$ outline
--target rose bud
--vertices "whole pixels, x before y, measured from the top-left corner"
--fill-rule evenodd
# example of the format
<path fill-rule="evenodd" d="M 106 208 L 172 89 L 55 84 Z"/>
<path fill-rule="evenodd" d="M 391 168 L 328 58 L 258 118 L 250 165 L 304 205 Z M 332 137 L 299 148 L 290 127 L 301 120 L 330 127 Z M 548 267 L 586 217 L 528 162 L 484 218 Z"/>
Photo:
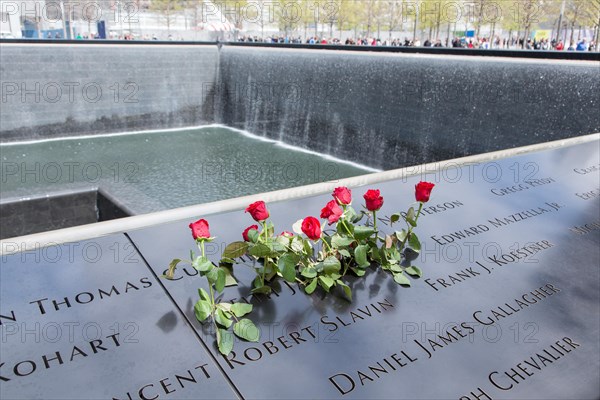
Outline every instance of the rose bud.
<path fill-rule="evenodd" d="M 309 216 L 304 219 L 302 223 L 302 227 L 301 228 L 303 233 L 310 239 L 316 241 L 321 237 L 321 225 L 319 220 L 315 217 Z"/>
<path fill-rule="evenodd" d="M 415 187 L 415 193 L 416 201 L 424 203 L 429 201 L 431 192 L 435 185 L 435 184 L 428 182 L 419 182 Z"/>
<path fill-rule="evenodd" d="M 242 234 L 244 241 L 249 242 L 250 240 L 248 236 L 249 231 L 252 230 L 257 230 L 258 232 L 258 226 L 256 225 L 252 225 L 250 226 L 244 230 Z"/>
<path fill-rule="evenodd" d="M 261 222 L 269 218 L 269 213 L 267 209 L 264 201 L 258 201 L 253 203 L 246 208 L 245 212 L 249 212 L 254 220 L 258 222 Z"/>
<path fill-rule="evenodd" d="M 343 211 L 340 207 L 335 200 L 331 200 L 321 211 L 320 217 L 328 219 L 330 225 L 338 221 L 343 213 Z"/>
<path fill-rule="evenodd" d="M 210 238 L 209 225 L 205 219 L 201 219 L 193 223 L 189 224 L 189 228 L 191 229 L 193 238 L 196 240 L 201 239 L 206 239 Z"/>
<path fill-rule="evenodd" d="M 284 236 L 285 237 L 290 238 L 294 237 L 294 233 L 287 231 L 283 231 L 280 236 Z"/>
<path fill-rule="evenodd" d="M 366 208 L 370 211 L 378 211 L 382 206 L 384 202 L 383 198 L 380 194 L 380 191 L 371 189 L 366 192 L 363 196 L 366 202 Z"/>
<path fill-rule="evenodd" d="M 339 205 L 347 205 L 351 204 L 352 199 L 351 190 L 346 187 L 337 187 L 339 188 L 335 188 L 332 195 Z"/>

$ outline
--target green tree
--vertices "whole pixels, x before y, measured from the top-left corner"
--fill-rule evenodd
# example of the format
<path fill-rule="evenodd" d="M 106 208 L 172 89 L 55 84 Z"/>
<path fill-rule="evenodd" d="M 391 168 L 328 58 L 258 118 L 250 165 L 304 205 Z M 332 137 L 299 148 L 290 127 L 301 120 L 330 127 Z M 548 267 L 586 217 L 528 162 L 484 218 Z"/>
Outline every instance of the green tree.
<path fill-rule="evenodd" d="M 388 19 L 386 15 L 386 1 L 382 0 L 374 0 L 371 5 L 372 10 L 373 28 L 375 33 L 376 28 L 376 37 L 379 39 L 381 36 L 381 31 L 382 27 L 385 28 L 387 23 Z"/>
<path fill-rule="evenodd" d="M 402 29 L 402 3 L 397 1 L 391 0 L 384 1 L 381 2 L 380 9 L 382 13 L 385 20 L 385 24 L 388 31 L 388 39 L 391 40 L 392 38 L 392 32 L 398 29 Z"/>
<path fill-rule="evenodd" d="M 600 0 L 568 0 L 565 5 L 564 17 L 571 31 L 569 42 L 574 44 L 574 32 L 576 26 L 595 28 L 597 38 L 597 31 L 598 23 L 600 23 Z"/>
<path fill-rule="evenodd" d="M 423 0 L 419 5 L 419 23 L 422 30 L 424 29 L 428 30 L 428 39 L 432 40 L 437 31 L 439 31 L 439 27 L 441 22 L 441 5 L 439 0 Z"/>
<path fill-rule="evenodd" d="M 304 5 L 300 0 L 278 0 L 278 2 L 274 8 L 274 15 L 269 17 L 269 19 L 274 19 L 278 24 L 280 31 L 284 31 L 286 36 L 300 27 L 303 23 L 303 14 L 305 14 Z"/>
<path fill-rule="evenodd" d="M 361 13 L 362 7 L 362 2 L 355 0 L 340 0 L 338 4 L 339 4 L 338 16 L 338 29 L 343 30 L 354 30 L 354 36 L 358 36 L 358 31 L 363 22 Z"/>
<path fill-rule="evenodd" d="M 152 4 L 151 2 L 149 9 L 158 13 L 164 18 L 167 28 L 168 34 L 170 34 L 171 26 L 177 14 L 184 8 L 185 4 L 185 0 L 152 0 Z"/>
<path fill-rule="evenodd" d="M 543 12 L 544 8 L 547 8 L 550 3 L 549 1 L 539 0 L 525 0 L 520 2 L 516 2 L 511 9 L 513 13 L 513 17 L 519 25 L 519 31 L 524 30 L 524 40 L 523 45 L 524 47 L 532 31 L 542 22 L 548 18 L 548 15 Z"/>

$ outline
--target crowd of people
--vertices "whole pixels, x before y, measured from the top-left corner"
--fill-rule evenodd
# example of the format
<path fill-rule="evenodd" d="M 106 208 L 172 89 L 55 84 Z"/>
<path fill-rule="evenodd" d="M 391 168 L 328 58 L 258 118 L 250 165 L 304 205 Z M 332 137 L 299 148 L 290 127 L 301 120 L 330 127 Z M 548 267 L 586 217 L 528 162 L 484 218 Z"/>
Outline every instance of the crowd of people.
<path fill-rule="evenodd" d="M 455 37 L 451 40 L 428 39 L 424 41 L 395 38 L 382 40 L 378 38 L 348 38 L 344 41 L 337 38 L 330 38 L 311 36 L 303 40 L 301 37 L 279 36 L 272 36 L 264 38 L 257 36 L 242 36 L 238 40 L 242 42 L 276 43 L 289 44 L 355 45 L 364 46 L 421 47 L 445 47 L 479 49 L 512 49 L 572 51 L 597 51 L 597 44 L 593 41 L 589 42 L 584 38 L 574 42 L 570 42 L 567 47 L 562 39 L 541 39 L 507 38 L 501 38 L 497 36 L 492 40 L 488 38 L 477 38 Z"/>
<path fill-rule="evenodd" d="M 350 45 L 367 46 L 416 47 L 444 47 L 478 49 L 511 49 L 573 51 L 599 51 L 596 41 L 589 41 L 585 38 L 567 44 L 561 39 L 527 39 L 514 37 L 510 38 L 501 38 L 497 35 L 493 38 L 454 37 L 452 40 L 428 39 L 424 41 L 395 38 L 391 39 L 367 38 L 360 37 L 354 38 L 350 37 L 343 41 L 337 38 L 330 38 L 311 36 L 303 40 L 300 36 L 279 36 L 275 35 L 263 38 L 258 36 L 243 35 L 237 41 L 246 42 L 292 44 Z M 131 34 L 122 34 L 110 33 L 108 39 L 113 40 L 160 40 L 155 34 L 136 37 Z M 85 40 L 100 39 L 99 35 L 80 33 L 76 35 L 76 40 Z M 62 35 L 48 33 L 46 39 L 62 39 Z M 167 41 L 183 41 L 182 37 L 174 37 L 168 34 Z"/>

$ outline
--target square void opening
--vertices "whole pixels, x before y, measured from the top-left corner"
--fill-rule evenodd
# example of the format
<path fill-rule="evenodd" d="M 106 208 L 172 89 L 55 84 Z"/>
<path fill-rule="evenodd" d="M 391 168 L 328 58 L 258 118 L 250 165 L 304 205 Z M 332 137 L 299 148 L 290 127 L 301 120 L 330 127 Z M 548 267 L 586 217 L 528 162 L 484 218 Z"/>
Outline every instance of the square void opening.
<path fill-rule="evenodd" d="M 41 196 L 0 200 L 0 239 L 3 239 L 93 223 L 127 217 L 135 214 L 104 190 L 96 188 L 82 190 L 52 193 Z"/>

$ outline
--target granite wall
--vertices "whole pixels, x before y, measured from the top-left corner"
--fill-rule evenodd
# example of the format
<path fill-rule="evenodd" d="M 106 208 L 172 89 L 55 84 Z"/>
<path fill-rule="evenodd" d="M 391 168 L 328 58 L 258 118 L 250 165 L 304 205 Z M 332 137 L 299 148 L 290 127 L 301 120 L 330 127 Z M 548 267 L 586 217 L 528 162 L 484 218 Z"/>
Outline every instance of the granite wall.
<path fill-rule="evenodd" d="M 137 130 L 195 126 L 214 122 L 213 97 L 210 92 L 216 79 L 218 66 L 218 48 L 214 45 L 146 45 L 50 44 L 28 43 L 4 44 L 0 45 L 0 66 L 1 96 L 0 141 L 46 138 L 57 136 L 121 132 Z"/>

